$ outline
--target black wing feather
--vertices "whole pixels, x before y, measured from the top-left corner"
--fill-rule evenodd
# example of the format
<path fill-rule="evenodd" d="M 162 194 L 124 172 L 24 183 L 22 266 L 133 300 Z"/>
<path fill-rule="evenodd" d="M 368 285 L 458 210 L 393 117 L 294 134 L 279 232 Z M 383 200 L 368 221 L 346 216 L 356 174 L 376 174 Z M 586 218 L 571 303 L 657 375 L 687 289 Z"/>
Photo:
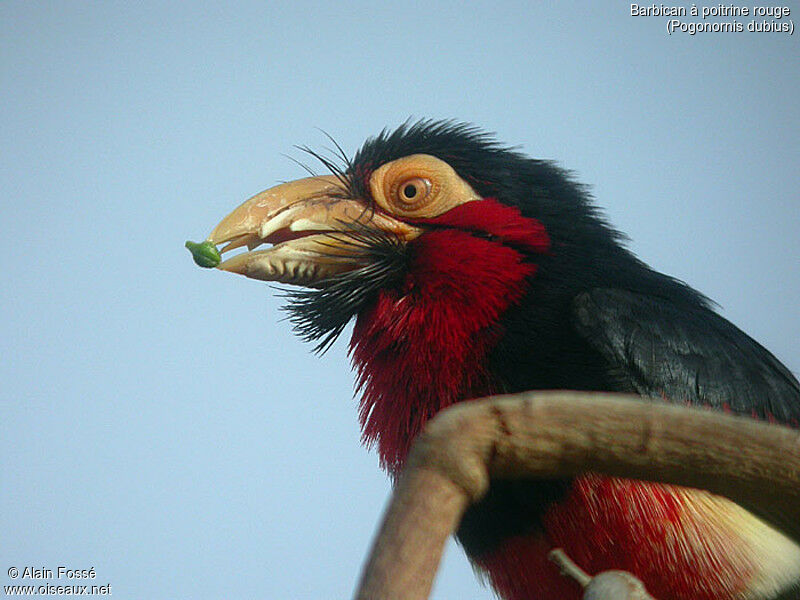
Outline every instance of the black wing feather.
<path fill-rule="evenodd" d="M 792 373 L 767 350 L 735 326 L 704 306 L 675 304 L 666 299 L 618 289 L 600 288 L 579 294 L 574 301 L 574 327 L 608 362 L 610 376 L 645 396 L 724 409 L 797 426 L 800 416 L 800 385 Z"/>

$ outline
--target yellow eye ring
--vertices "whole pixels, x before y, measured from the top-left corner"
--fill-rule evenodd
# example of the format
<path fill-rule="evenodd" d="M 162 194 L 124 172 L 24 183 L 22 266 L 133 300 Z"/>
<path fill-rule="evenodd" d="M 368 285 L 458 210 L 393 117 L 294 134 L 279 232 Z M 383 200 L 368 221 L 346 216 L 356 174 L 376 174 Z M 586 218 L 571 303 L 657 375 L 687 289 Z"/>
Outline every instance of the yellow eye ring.
<path fill-rule="evenodd" d="M 405 218 L 429 218 L 437 216 L 464 202 L 480 199 L 479 195 L 444 161 L 431 155 L 417 154 L 400 158 L 382 165 L 371 174 L 369 182 L 370 191 L 373 201 L 383 210 L 396 217 Z"/>

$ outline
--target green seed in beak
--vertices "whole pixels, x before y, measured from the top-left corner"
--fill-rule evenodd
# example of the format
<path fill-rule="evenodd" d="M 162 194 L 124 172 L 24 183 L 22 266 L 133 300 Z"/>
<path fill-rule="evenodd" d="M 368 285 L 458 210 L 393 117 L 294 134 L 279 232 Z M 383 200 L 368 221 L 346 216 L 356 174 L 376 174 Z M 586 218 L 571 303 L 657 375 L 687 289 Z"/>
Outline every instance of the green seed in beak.
<path fill-rule="evenodd" d="M 218 266 L 221 261 L 221 256 L 215 245 L 211 241 L 206 241 L 199 243 L 188 241 L 184 245 L 192 254 L 194 260 L 197 265 L 204 268 L 212 268 Z"/>

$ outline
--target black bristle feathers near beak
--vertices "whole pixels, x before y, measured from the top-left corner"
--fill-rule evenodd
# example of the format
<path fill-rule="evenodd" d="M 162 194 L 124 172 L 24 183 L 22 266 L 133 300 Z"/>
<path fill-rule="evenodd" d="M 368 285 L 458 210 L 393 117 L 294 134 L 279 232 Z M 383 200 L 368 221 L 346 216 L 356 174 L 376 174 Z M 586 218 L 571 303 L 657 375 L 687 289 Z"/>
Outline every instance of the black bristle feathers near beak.
<path fill-rule="evenodd" d="M 352 248 L 353 257 L 363 262 L 363 266 L 318 282 L 314 289 L 284 290 L 283 296 L 288 302 L 282 309 L 286 312 L 295 332 L 305 341 L 315 343 L 314 352 L 321 354 L 327 351 L 340 335 L 349 321 L 369 303 L 379 290 L 390 288 L 400 280 L 405 272 L 408 253 L 404 244 L 394 236 L 386 232 L 373 230 L 356 223 L 350 224 L 347 231 L 331 233 L 331 237 L 340 243 L 345 242 Z M 341 255 L 341 247 L 336 254 Z"/>

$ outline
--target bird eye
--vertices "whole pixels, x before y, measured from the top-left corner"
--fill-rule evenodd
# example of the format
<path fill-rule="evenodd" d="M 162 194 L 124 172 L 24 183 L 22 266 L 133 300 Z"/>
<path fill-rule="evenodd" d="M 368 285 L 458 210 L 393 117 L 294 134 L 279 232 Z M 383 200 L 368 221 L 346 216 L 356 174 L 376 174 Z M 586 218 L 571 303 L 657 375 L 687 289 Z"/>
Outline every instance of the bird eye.
<path fill-rule="evenodd" d="M 463 203 L 481 198 L 458 174 L 452 167 L 442 160 L 433 156 L 424 154 L 414 154 L 399 158 L 378 167 L 369 177 L 369 190 L 373 201 L 382 209 L 393 216 L 401 218 L 433 218 Z"/>
<path fill-rule="evenodd" d="M 398 201 L 406 205 L 414 205 L 424 200 L 428 195 L 431 189 L 431 184 L 429 180 L 424 178 L 417 177 L 405 180 L 398 186 Z"/>

